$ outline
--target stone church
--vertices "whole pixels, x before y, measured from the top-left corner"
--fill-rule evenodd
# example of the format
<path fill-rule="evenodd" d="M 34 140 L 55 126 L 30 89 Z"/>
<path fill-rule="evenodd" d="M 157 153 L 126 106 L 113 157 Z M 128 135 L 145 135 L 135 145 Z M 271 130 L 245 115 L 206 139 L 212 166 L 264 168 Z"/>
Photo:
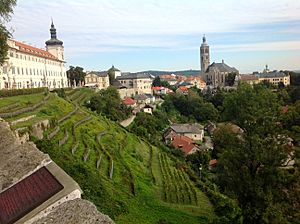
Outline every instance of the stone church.
<path fill-rule="evenodd" d="M 210 55 L 209 46 L 207 42 L 206 43 L 206 38 L 207 37 L 203 36 L 203 41 L 200 48 L 200 58 L 201 70 L 201 74 L 207 85 L 210 85 L 214 87 L 214 88 L 219 87 L 223 87 L 227 84 L 225 82 L 227 74 L 232 73 L 239 74 L 239 72 L 236 68 L 232 67 L 231 67 L 224 62 L 224 60 L 223 59 L 221 63 L 217 63 L 213 62 L 214 63 L 210 64 Z"/>

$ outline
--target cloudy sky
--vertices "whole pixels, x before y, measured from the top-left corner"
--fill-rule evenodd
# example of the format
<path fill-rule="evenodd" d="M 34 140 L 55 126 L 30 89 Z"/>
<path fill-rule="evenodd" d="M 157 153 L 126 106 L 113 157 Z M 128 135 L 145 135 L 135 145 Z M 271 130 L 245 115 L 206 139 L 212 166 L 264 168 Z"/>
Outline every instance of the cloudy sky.
<path fill-rule="evenodd" d="M 153 69 L 162 70 L 200 69 L 199 46 L 205 33 L 211 50 L 211 61 L 220 62 L 223 58 L 226 63 L 237 68 L 243 73 L 262 70 L 267 63 L 271 69 L 300 69 L 300 0 L 254 0 L 250 1 L 232 0 L 115 0 L 18 0 L 17 6 L 9 26 L 13 32 L 14 38 L 39 47 L 44 47 L 44 42 L 50 37 L 49 30 L 52 17 L 57 30 L 58 38 L 64 41 L 66 59 L 69 65 L 79 65 L 88 70 L 106 70 L 113 64 L 123 71 L 136 71 Z"/>

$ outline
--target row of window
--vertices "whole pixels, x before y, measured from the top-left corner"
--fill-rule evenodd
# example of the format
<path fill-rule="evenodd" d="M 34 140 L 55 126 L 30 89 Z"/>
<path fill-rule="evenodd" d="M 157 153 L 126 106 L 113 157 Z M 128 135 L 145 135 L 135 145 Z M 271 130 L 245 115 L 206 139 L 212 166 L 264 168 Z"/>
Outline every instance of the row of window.
<path fill-rule="evenodd" d="M 41 69 L 29 68 L 25 68 L 13 66 L 11 68 L 11 73 L 14 75 L 30 75 L 51 76 L 55 76 L 66 77 L 66 72 L 50 71 L 46 71 Z M 4 74 L 6 74 L 8 73 L 7 69 L 8 70 L 7 66 L 4 66 L 3 69 Z"/>
<path fill-rule="evenodd" d="M 19 53 L 15 53 L 11 51 L 10 51 L 9 55 L 10 57 L 14 57 L 18 59 L 24 60 L 37 62 L 44 63 L 51 65 L 55 65 L 59 66 L 60 64 L 60 62 L 56 62 L 51 60 L 48 60 L 44 58 L 36 57 L 24 54 Z"/>
<path fill-rule="evenodd" d="M 60 87 L 67 86 L 67 84 L 66 82 L 65 85 L 63 81 L 56 81 L 56 83 L 55 80 L 53 82 L 49 81 L 48 80 L 45 84 L 43 81 L 39 81 L 37 82 L 29 81 L 17 82 L 11 83 L 11 85 L 7 82 L 4 83 L 4 88 L 15 88 L 19 89 L 30 88 L 35 88 L 47 86 L 50 87 L 48 86 Z"/>

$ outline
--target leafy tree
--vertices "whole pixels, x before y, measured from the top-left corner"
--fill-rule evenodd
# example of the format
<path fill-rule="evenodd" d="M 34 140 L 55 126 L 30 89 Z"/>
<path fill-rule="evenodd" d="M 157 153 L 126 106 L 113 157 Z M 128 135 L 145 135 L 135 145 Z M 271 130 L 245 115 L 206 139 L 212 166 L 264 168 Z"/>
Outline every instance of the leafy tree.
<path fill-rule="evenodd" d="M 214 135 L 215 146 L 218 154 L 218 162 L 216 175 L 218 184 L 225 194 L 237 200 L 242 210 L 245 223 L 292 223 L 296 220 L 299 220 L 300 196 L 294 196 L 299 194 L 299 169 L 297 166 L 291 169 L 283 169 L 285 163 L 289 157 L 291 152 L 296 151 L 288 143 L 288 138 L 281 129 L 281 123 L 279 118 L 281 105 L 276 94 L 264 85 L 256 85 L 253 88 L 247 85 L 240 85 L 236 92 L 232 92 L 227 95 L 224 101 L 224 116 L 227 120 L 232 121 L 239 125 L 244 131 L 244 133 L 234 133 L 227 130 L 222 130 Z"/>
<path fill-rule="evenodd" d="M 189 91 L 189 95 L 185 96 L 181 94 L 173 94 L 166 97 L 164 102 L 162 105 L 162 107 L 168 114 L 173 113 L 174 110 L 178 111 L 183 116 L 187 117 L 191 120 L 203 121 L 210 120 L 217 120 L 219 116 L 218 112 L 214 106 L 210 103 L 204 101 L 202 97 L 199 96 L 197 92 L 193 91 Z"/>
<path fill-rule="evenodd" d="M 155 86 L 161 86 L 161 81 L 159 75 L 158 77 L 157 75 L 153 81 L 152 85 Z"/>
<path fill-rule="evenodd" d="M 240 127 L 245 131 L 249 132 L 254 131 L 258 131 L 258 129 L 266 134 L 272 132 L 277 130 L 273 128 L 279 125 L 271 126 L 266 123 L 273 124 L 274 120 L 278 116 L 281 106 L 280 102 L 276 94 L 272 90 L 268 88 L 263 85 L 255 85 L 252 87 L 247 84 L 242 84 L 238 86 L 237 91 L 232 92 L 227 94 L 223 106 L 224 106 L 223 119 L 227 121 L 232 121 Z"/>
<path fill-rule="evenodd" d="M 6 58 L 8 49 L 7 40 L 11 35 L 4 25 L 4 23 L 10 20 L 10 16 L 13 12 L 13 8 L 16 4 L 16 0 L 1 0 L 0 3 L 0 64 L 1 66 L 4 62 Z"/>
<path fill-rule="evenodd" d="M 70 66 L 69 70 L 67 72 L 67 76 L 71 84 L 71 86 L 77 86 L 82 82 L 84 82 L 84 78 L 86 74 L 83 70 L 85 70 L 81 67 L 75 66 L 77 67 Z"/>
<path fill-rule="evenodd" d="M 235 81 L 236 73 L 229 73 L 225 78 L 225 84 L 228 86 L 233 86 Z"/>
<path fill-rule="evenodd" d="M 109 87 L 105 90 L 100 90 L 96 95 L 91 98 L 90 102 L 87 106 L 92 110 L 97 112 L 106 116 L 110 119 L 116 121 L 124 120 L 125 119 L 130 115 L 131 111 L 131 109 L 122 104 L 119 93 L 118 92 L 116 88 L 112 87 Z"/>
<path fill-rule="evenodd" d="M 109 72 L 107 72 L 109 77 L 109 81 L 110 85 L 113 85 L 114 79 L 115 81 L 114 70 L 114 66 L 113 66 L 107 71 Z"/>
<path fill-rule="evenodd" d="M 134 119 L 134 123 L 131 125 L 130 130 L 142 137 L 144 137 L 155 144 L 159 141 L 161 140 L 161 132 L 169 123 L 167 114 L 163 112 L 159 111 L 154 111 L 152 116 L 151 114 L 145 113 L 142 112 L 137 114 L 136 118 Z"/>

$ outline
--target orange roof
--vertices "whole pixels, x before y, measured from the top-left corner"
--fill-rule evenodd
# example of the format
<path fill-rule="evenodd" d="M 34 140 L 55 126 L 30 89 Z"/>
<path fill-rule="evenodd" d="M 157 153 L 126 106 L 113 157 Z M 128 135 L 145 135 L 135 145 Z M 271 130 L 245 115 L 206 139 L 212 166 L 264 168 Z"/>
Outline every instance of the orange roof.
<path fill-rule="evenodd" d="M 54 60 L 59 61 L 61 61 L 55 57 L 55 56 L 48 52 L 42 49 L 38 48 L 22 43 L 18 41 L 12 40 L 19 49 L 17 49 L 21 52 L 32 55 L 45 58 Z"/>
<path fill-rule="evenodd" d="M 174 79 L 174 76 L 167 74 L 165 75 L 160 75 L 159 77 L 163 79 Z"/>
<path fill-rule="evenodd" d="M 286 106 L 284 106 L 282 107 L 282 111 L 283 113 L 287 113 L 289 110 L 289 108 L 287 104 Z"/>
<path fill-rule="evenodd" d="M 217 163 L 217 159 L 213 159 L 209 161 L 209 166 L 215 166 Z"/>
<path fill-rule="evenodd" d="M 160 90 L 165 89 L 165 87 L 159 86 L 153 86 L 152 89 L 153 90 L 159 91 Z"/>
<path fill-rule="evenodd" d="M 129 97 L 127 97 L 123 99 L 123 104 L 128 105 L 133 105 L 137 102 L 136 101 Z"/>
<path fill-rule="evenodd" d="M 180 86 L 179 89 L 183 92 L 187 92 L 188 90 L 189 89 L 185 86 Z"/>
<path fill-rule="evenodd" d="M 175 135 L 173 141 L 172 140 L 172 145 L 176 148 L 178 148 L 182 150 L 185 154 L 188 154 L 192 149 L 196 147 L 196 145 L 195 145 L 193 140 L 191 138 L 184 136 Z"/>

